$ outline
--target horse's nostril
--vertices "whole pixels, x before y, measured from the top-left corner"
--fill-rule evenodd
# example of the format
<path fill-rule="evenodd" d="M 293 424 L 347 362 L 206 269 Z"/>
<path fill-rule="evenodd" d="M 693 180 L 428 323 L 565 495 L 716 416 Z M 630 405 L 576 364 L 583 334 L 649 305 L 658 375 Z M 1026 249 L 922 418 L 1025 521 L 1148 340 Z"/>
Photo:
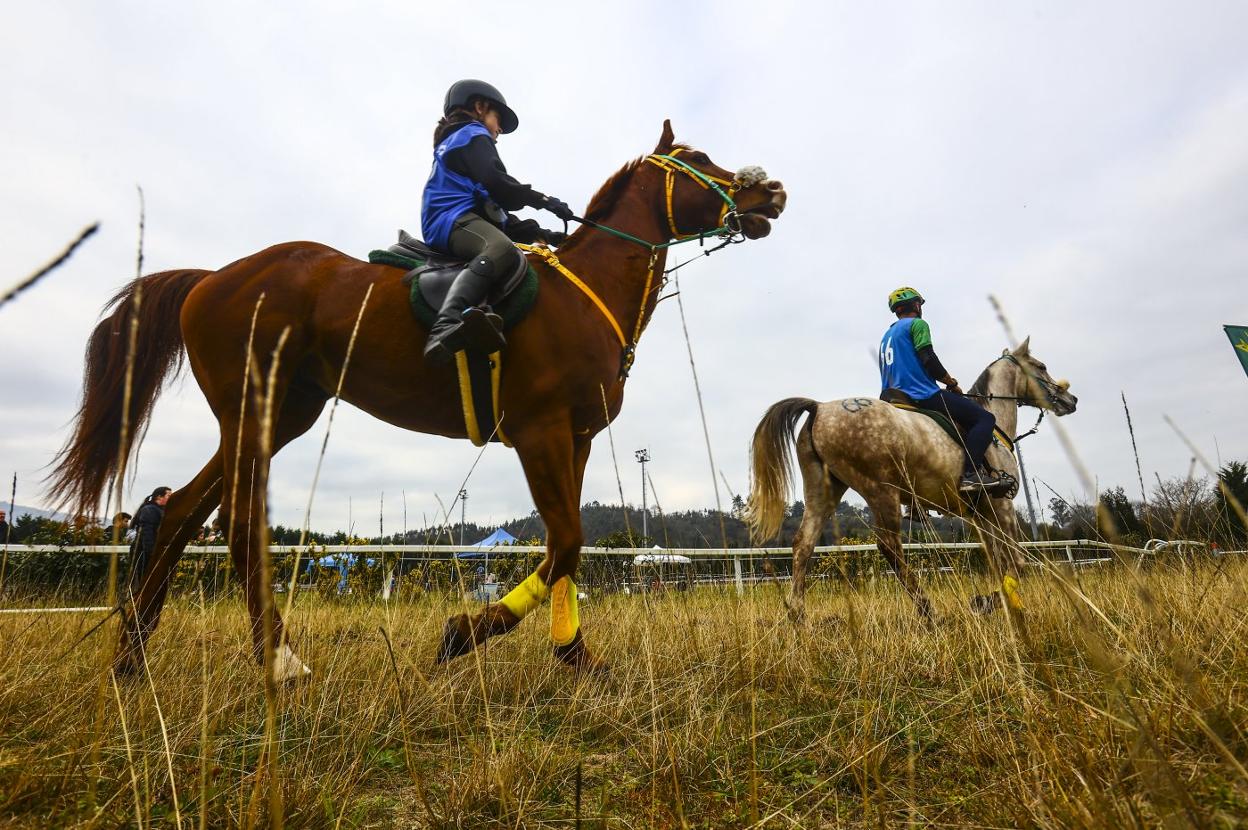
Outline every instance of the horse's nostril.
<path fill-rule="evenodd" d="M 769 180 L 766 185 L 766 190 L 773 192 L 780 192 L 784 190 L 783 184 L 777 180 Z"/>

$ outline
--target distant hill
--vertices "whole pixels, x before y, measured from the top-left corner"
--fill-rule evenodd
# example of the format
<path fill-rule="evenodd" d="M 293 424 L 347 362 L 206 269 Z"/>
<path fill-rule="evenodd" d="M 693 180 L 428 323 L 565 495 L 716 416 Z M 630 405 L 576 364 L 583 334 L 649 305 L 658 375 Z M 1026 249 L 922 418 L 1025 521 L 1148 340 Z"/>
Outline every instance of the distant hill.
<path fill-rule="evenodd" d="M 8 517 L 9 521 L 15 521 L 23 515 L 29 515 L 35 518 L 47 518 L 59 521 L 63 521 L 68 518 L 67 514 L 45 510 L 20 504 L 16 504 Z M 9 513 L 9 504 L 7 503 L 0 503 L 0 508 Z"/>

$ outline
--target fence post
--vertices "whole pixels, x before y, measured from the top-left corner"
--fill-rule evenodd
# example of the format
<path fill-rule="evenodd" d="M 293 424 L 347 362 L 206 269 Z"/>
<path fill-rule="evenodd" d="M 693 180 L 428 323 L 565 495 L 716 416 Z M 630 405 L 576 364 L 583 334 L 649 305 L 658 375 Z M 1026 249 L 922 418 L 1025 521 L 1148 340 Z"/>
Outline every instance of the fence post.
<path fill-rule="evenodd" d="M 733 564 L 736 588 L 738 596 L 743 596 L 744 592 L 743 576 L 740 555 L 738 552 L 733 555 Z"/>
<path fill-rule="evenodd" d="M 1065 547 L 1065 552 L 1066 558 L 1068 563 L 1073 569 L 1075 564 L 1069 543 Z"/>

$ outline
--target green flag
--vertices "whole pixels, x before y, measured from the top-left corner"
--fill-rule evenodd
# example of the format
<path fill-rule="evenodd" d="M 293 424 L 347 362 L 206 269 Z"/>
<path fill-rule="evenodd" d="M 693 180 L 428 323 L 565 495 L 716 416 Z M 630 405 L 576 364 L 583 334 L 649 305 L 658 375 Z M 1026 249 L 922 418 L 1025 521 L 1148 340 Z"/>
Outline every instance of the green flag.
<path fill-rule="evenodd" d="M 1226 332 L 1246 373 L 1248 373 L 1248 326 L 1223 325 Z"/>

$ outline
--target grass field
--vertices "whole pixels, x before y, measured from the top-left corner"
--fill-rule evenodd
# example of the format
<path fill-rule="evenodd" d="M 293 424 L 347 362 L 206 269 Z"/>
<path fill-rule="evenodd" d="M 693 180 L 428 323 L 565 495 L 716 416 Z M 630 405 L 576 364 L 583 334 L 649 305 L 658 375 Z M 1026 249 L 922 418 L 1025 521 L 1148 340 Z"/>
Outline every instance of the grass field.
<path fill-rule="evenodd" d="M 1248 563 L 1235 559 L 1193 565 L 1174 561 L 1139 574 L 1124 566 L 1025 580 L 1026 621 L 1015 629 L 1003 615 L 972 617 L 965 598 L 987 584 L 933 584 L 940 623 L 932 632 L 921 625 L 894 581 L 811 591 L 808 628 L 799 633 L 786 622 L 779 585 L 761 585 L 745 600 L 715 592 L 593 599 L 581 608 L 587 637 L 615 666 L 608 678 L 579 678 L 551 662 L 545 608 L 482 653 L 439 668 L 431 664 L 437 634 L 453 603 L 434 599 L 388 606 L 301 598 L 290 624 L 297 650 L 316 672 L 312 682 L 283 690 L 278 701 L 279 781 L 286 827 L 727 827 L 924 826 L 1029 827 L 1236 826 L 1248 819 L 1248 608 Z M 149 679 L 99 683 L 111 633 L 61 656 L 90 622 L 85 615 L 5 616 L 0 621 L 0 821 L 11 826 L 244 826 L 268 822 L 267 775 L 257 773 L 264 745 L 265 699 L 259 670 L 251 660 L 245 613 L 237 599 L 202 607 L 184 598 L 171 604 L 151 645 Z M 397 660 L 392 665 L 381 630 L 388 631 Z"/>

